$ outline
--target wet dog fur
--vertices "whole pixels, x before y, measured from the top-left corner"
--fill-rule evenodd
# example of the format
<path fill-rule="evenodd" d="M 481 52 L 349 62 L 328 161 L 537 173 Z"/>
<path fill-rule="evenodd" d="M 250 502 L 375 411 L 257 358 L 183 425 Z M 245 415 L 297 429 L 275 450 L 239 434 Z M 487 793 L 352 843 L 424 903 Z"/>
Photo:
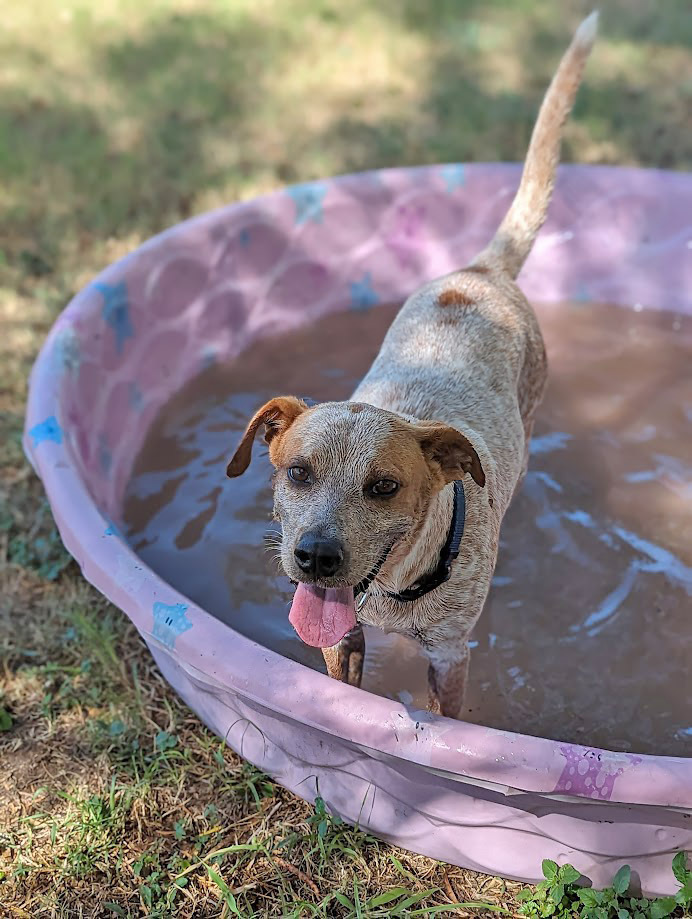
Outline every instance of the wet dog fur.
<path fill-rule="evenodd" d="M 329 675 L 359 686 L 364 654 L 363 623 L 410 636 L 419 641 L 429 662 L 430 710 L 456 718 L 462 714 L 469 659 L 468 637 L 483 608 L 496 563 L 501 522 L 510 501 L 526 473 L 534 414 L 543 394 L 547 370 L 545 349 L 535 313 L 515 281 L 546 215 L 553 188 L 563 125 L 572 107 L 598 24 L 594 13 L 580 25 L 546 93 L 533 132 L 518 192 L 495 237 L 468 267 L 424 285 L 409 297 L 391 326 L 377 358 L 350 400 L 309 406 L 294 396 L 276 397 L 261 407 L 251 420 L 228 467 L 228 476 L 239 476 L 249 465 L 254 437 L 262 427 L 276 471 L 274 486 L 275 515 L 282 527 L 281 563 L 289 578 L 329 588 L 356 586 L 387 556 L 357 613 L 358 625 L 335 646 L 322 649 Z M 466 499 L 465 531 L 450 580 L 414 602 L 401 602 L 388 595 L 405 589 L 435 567 L 450 524 L 454 480 L 463 479 Z M 339 569 L 325 577 L 308 577 L 297 563 L 296 548 L 302 536 L 315 532 L 342 547 Z"/>

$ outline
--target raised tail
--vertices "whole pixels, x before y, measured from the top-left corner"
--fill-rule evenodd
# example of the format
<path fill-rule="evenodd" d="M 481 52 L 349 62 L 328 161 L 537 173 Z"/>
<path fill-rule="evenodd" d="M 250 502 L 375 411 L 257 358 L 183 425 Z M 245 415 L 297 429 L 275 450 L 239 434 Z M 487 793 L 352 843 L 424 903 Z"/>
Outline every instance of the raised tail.
<path fill-rule="evenodd" d="M 499 269 L 516 278 L 533 245 L 536 236 L 544 222 L 553 190 L 561 143 L 562 129 L 573 105 L 586 62 L 596 37 L 599 13 L 594 12 L 579 25 L 569 47 L 563 57 L 543 100 L 532 134 L 518 191 L 494 238 L 473 262 L 475 266 Z"/>

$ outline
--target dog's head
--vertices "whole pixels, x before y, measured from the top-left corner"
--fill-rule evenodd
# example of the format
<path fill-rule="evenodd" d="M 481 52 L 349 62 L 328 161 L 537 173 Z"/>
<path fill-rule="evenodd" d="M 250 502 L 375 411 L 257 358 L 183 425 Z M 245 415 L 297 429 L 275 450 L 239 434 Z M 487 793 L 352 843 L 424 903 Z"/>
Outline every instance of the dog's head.
<path fill-rule="evenodd" d="M 478 455 L 466 437 L 454 428 L 438 422 L 411 423 L 398 415 L 363 403 L 345 402 L 324 403 L 311 408 L 295 397 L 278 397 L 267 402 L 252 418 L 226 471 L 231 478 L 242 474 L 250 463 L 253 440 L 263 426 L 271 460 L 275 468 L 274 487 L 275 514 L 282 524 L 281 564 L 290 579 L 323 591 L 343 597 L 379 569 L 397 544 L 406 545 L 422 522 L 433 494 L 468 471 L 478 485 L 484 485 L 485 477 Z"/>

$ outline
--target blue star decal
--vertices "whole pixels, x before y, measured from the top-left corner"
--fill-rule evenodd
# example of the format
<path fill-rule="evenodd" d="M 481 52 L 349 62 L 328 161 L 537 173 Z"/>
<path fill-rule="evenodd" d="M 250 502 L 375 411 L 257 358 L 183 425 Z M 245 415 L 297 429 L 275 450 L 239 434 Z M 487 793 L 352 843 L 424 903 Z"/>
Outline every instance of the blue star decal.
<path fill-rule="evenodd" d="M 102 471 L 107 475 L 110 471 L 112 463 L 112 454 L 105 435 L 101 434 L 99 437 L 99 460 Z"/>
<path fill-rule="evenodd" d="M 245 248 L 250 244 L 251 238 L 250 230 L 244 227 L 240 232 L 238 237 L 240 245 Z"/>
<path fill-rule="evenodd" d="M 213 345 L 206 345 L 201 352 L 201 365 L 203 370 L 206 370 L 214 366 L 217 362 L 218 355 L 217 350 Z"/>
<path fill-rule="evenodd" d="M 139 411 L 142 407 L 144 400 L 143 395 L 136 381 L 131 381 L 129 385 L 128 398 L 129 396 L 129 404 L 134 410 Z"/>
<path fill-rule="evenodd" d="M 103 536 L 119 536 L 120 534 L 118 526 L 109 518 L 106 517 L 107 526 L 104 532 Z"/>
<path fill-rule="evenodd" d="M 31 428 L 28 433 L 32 440 L 35 447 L 44 442 L 53 442 L 61 445 L 63 437 L 61 428 L 55 416 L 50 416 L 42 422 Z"/>
<path fill-rule="evenodd" d="M 465 183 L 465 171 L 464 164 L 457 163 L 445 165 L 441 170 L 446 186 L 448 192 L 452 192 L 457 188 L 462 187 Z"/>
<path fill-rule="evenodd" d="M 115 336 L 117 353 L 122 353 L 124 342 L 129 338 L 135 337 L 129 313 L 129 300 L 126 283 L 122 282 L 112 285 L 97 282 L 93 285 L 101 294 L 103 298 L 102 314 L 104 319 L 113 329 Z"/>
<path fill-rule="evenodd" d="M 318 182 L 312 182 L 288 187 L 287 192 L 294 202 L 296 209 L 295 221 L 297 225 L 302 225 L 310 220 L 321 224 L 323 216 L 323 200 L 326 194 L 327 188 L 326 184 Z"/>
<path fill-rule="evenodd" d="M 352 308 L 356 310 L 366 310 L 381 301 L 373 287 L 371 275 L 368 271 L 360 281 L 350 282 L 351 302 Z"/>
<path fill-rule="evenodd" d="M 581 303 L 590 302 L 590 297 L 588 289 L 584 282 L 580 282 L 577 286 L 574 296 L 574 301 Z"/>
<path fill-rule="evenodd" d="M 171 605 L 156 601 L 153 605 L 153 616 L 154 620 L 153 635 L 165 645 L 172 649 L 178 636 L 193 627 L 191 623 L 184 614 L 189 607 L 185 604 L 179 603 Z"/>

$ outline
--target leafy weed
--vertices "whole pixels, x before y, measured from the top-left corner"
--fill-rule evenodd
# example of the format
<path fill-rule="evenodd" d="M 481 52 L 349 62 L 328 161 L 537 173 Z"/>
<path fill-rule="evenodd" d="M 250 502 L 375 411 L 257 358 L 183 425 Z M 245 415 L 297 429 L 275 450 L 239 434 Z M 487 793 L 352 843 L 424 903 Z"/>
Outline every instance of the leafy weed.
<path fill-rule="evenodd" d="M 615 875 L 610 887 L 602 890 L 578 886 L 580 874 L 573 866 L 567 864 L 559 867 L 553 860 L 544 860 L 542 864 L 544 880 L 535 887 L 522 890 L 517 896 L 521 903 L 519 914 L 534 919 L 553 917 L 560 919 L 663 919 L 670 916 L 689 915 L 692 907 L 692 871 L 686 867 L 685 854 L 680 851 L 673 860 L 673 872 L 681 887 L 675 896 L 648 899 L 628 895 L 631 882 L 631 868 L 627 865 L 622 866 Z"/>

